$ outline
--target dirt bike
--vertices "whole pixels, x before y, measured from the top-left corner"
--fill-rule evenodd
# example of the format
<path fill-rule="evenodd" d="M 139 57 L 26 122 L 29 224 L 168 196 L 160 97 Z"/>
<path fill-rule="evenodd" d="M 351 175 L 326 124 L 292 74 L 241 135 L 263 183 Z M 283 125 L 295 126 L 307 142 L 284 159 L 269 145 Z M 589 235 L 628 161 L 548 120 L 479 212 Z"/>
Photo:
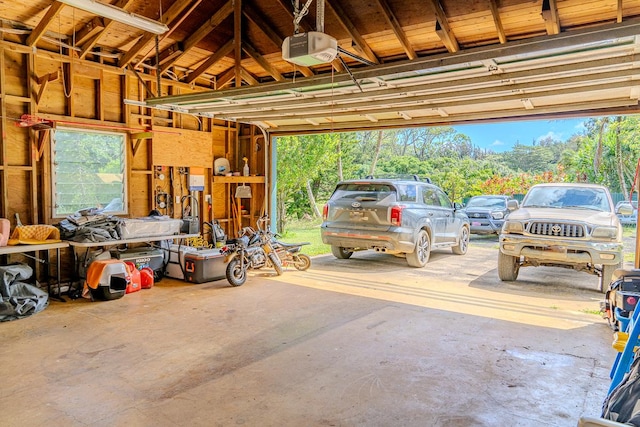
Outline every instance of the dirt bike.
<path fill-rule="evenodd" d="M 270 241 L 265 241 L 263 236 L 262 236 L 250 227 L 244 227 L 240 233 L 240 237 L 236 239 L 228 240 L 226 245 L 220 250 L 226 257 L 227 266 L 225 273 L 226 278 L 232 286 L 240 286 L 246 282 L 248 269 L 259 269 L 265 266 L 273 267 L 277 275 L 283 274 L 282 264 Z"/>
<path fill-rule="evenodd" d="M 300 252 L 302 247 L 302 246 L 310 244 L 309 242 L 295 243 L 286 243 L 278 240 L 279 235 L 275 234 L 269 230 L 268 225 L 269 219 L 267 215 L 264 215 L 257 220 L 258 233 L 266 240 L 267 239 L 271 242 L 271 247 L 275 250 L 281 262 L 284 267 L 292 266 L 301 271 L 305 271 L 310 267 L 311 263 L 310 257 Z"/>

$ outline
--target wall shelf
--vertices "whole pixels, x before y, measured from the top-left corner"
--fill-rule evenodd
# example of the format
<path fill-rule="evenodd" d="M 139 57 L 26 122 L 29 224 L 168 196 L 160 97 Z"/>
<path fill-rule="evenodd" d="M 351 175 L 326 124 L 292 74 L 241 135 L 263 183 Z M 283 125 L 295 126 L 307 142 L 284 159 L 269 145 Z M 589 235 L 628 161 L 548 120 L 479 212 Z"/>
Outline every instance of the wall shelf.
<path fill-rule="evenodd" d="M 265 176 L 233 176 L 229 177 L 225 176 L 213 176 L 213 183 L 247 183 L 251 184 L 252 183 L 265 183 Z"/>

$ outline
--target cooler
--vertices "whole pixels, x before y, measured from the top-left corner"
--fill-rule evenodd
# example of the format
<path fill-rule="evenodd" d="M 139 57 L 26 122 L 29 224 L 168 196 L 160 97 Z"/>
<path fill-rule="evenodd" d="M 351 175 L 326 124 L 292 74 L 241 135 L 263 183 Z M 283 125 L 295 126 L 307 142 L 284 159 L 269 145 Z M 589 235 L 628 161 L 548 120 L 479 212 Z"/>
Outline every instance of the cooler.
<path fill-rule="evenodd" d="M 169 258 L 165 268 L 165 276 L 176 279 L 185 280 L 183 272 L 185 256 L 188 253 L 193 253 L 198 251 L 197 247 L 182 245 L 172 244 L 169 249 Z"/>
<path fill-rule="evenodd" d="M 185 275 L 185 280 L 194 283 L 202 283 L 224 279 L 226 267 L 225 256 L 221 253 L 219 249 L 207 249 L 186 253 L 184 257 Z"/>
<path fill-rule="evenodd" d="M 163 277 L 164 259 L 164 254 L 162 250 L 150 247 L 143 247 L 139 248 L 128 249 L 124 251 L 111 250 L 111 254 L 113 257 L 122 261 L 131 261 L 139 271 L 145 267 L 151 268 L 154 272 L 155 281 L 159 281 Z"/>

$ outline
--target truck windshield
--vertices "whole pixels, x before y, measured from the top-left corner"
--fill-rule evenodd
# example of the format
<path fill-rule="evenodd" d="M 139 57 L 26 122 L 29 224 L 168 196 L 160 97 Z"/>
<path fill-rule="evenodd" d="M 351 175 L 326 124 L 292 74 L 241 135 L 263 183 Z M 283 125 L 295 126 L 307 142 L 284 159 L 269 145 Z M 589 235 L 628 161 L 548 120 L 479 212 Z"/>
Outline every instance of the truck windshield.
<path fill-rule="evenodd" d="M 608 212 L 611 212 L 611 207 L 606 193 L 603 189 L 597 188 L 571 187 L 565 186 L 542 186 L 538 187 L 532 187 L 523 201 L 522 207 L 539 207 L 589 209 Z"/>

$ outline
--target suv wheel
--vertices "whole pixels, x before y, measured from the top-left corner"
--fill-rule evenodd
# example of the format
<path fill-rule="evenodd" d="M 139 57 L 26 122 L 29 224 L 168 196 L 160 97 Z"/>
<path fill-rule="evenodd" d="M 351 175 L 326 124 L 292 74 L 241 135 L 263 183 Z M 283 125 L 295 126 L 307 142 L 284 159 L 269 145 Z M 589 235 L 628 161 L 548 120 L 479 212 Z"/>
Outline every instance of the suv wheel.
<path fill-rule="evenodd" d="M 452 252 L 457 255 L 462 255 L 466 254 L 468 248 L 470 235 L 469 229 L 466 227 L 462 227 L 460 231 L 459 239 L 457 245 L 452 247 Z"/>
<path fill-rule="evenodd" d="M 517 279 L 519 271 L 519 257 L 509 255 L 499 252 L 498 261 L 498 273 L 500 280 L 505 281 L 514 281 Z"/>
<path fill-rule="evenodd" d="M 339 259 L 349 259 L 353 253 L 353 252 L 346 249 L 342 247 L 335 246 L 331 246 L 331 251 L 334 256 L 335 257 Z"/>
<path fill-rule="evenodd" d="M 420 268 L 425 266 L 429 260 L 431 249 L 430 239 L 429 236 L 425 230 L 420 230 L 416 243 L 414 251 L 406 254 L 406 259 L 409 266 L 414 267 Z"/>

